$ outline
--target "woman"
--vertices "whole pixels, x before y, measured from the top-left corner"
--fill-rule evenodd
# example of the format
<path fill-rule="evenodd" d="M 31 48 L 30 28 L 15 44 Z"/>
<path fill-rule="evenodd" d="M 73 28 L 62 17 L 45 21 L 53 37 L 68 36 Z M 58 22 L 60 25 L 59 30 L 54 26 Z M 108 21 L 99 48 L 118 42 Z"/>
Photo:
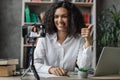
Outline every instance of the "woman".
<path fill-rule="evenodd" d="M 33 25 L 32 29 L 30 33 L 30 37 L 39 37 L 40 35 L 38 32 L 37 28 Z"/>
<path fill-rule="evenodd" d="M 83 19 L 82 14 L 76 6 L 75 8 L 75 5 L 67 1 L 59 1 L 61 2 L 53 3 L 46 12 L 44 18 L 44 24 L 46 28 L 46 37 L 44 38 L 40 38 L 34 52 L 34 64 L 37 70 L 37 72 L 41 72 L 53 74 L 58 76 L 62 76 L 67 75 L 67 72 L 70 71 L 74 71 L 76 65 L 80 68 L 84 68 L 82 67 L 88 68 L 91 66 L 92 58 L 91 44 L 90 31 L 91 26 L 90 26 L 87 28 L 85 28 L 84 20 Z"/>

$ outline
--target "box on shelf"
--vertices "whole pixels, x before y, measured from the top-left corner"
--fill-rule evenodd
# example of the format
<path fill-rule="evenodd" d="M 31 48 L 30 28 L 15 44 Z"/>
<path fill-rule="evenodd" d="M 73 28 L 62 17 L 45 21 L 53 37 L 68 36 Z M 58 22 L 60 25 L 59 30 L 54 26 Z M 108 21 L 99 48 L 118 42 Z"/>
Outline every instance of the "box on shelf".
<path fill-rule="evenodd" d="M 10 76 L 15 74 L 14 73 L 16 70 L 16 66 L 18 63 L 18 59 L 0 59 L 0 76 L 4 76 L 2 77 L 6 76 Z"/>
<path fill-rule="evenodd" d="M 16 71 L 16 65 L 0 65 L 0 77 L 2 77 L 14 75 L 14 71 Z"/>

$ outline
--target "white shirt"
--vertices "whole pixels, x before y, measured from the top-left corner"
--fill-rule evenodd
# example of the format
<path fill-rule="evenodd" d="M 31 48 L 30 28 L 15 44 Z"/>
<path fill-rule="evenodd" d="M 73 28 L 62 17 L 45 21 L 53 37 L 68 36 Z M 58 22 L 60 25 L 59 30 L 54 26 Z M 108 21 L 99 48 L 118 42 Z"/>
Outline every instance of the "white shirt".
<path fill-rule="evenodd" d="M 30 35 L 30 37 L 39 37 L 40 35 L 36 32 L 32 32 L 31 30 Z"/>
<path fill-rule="evenodd" d="M 92 53 L 91 46 L 88 48 L 86 48 L 84 47 L 85 41 L 82 37 L 78 38 L 71 37 L 67 37 L 65 41 L 61 44 L 58 42 L 57 41 L 57 35 L 55 34 L 52 35 L 46 34 L 46 38 L 39 38 L 38 43 L 35 49 L 34 54 L 34 64 L 36 68 L 37 72 L 41 72 L 48 73 L 48 71 L 51 66 L 56 67 L 60 67 L 65 69 L 69 71 L 74 71 L 76 64 L 77 64 L 79 68 L 83 68 L 84 67 L 89 68 L 91 66 L 92 60 Z"/>

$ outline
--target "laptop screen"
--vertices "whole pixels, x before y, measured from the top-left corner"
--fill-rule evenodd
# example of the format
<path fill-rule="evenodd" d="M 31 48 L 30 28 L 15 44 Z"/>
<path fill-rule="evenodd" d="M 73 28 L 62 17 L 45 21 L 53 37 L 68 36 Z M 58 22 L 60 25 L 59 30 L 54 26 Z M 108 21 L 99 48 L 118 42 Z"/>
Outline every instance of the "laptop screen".
<path fill-rule="evenodd" d="M 98 61 L 98 63 L 96 67 L 96 69 L 94 75 L 95 76 L 101 76 L 115 74 L 119 74 L 120 68 L 120 48 L 114 47 L 104 47 L 101 53 L 100 57 Z"/>

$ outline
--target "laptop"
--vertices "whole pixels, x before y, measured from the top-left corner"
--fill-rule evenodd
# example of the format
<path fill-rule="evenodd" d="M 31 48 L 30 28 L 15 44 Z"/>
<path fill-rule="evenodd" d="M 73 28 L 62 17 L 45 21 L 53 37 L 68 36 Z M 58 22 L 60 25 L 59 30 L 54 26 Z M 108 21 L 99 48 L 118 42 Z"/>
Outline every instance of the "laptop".
<path fill-rule="evenodd" d="M 94 75 L 94 76 L 91 77 L 101 77 L 106 79 L 107 78 L 112 78 L 112 77 L 111 77 L 108 76 L 114 75 L 119 75 L 120 76 L 119 73 L 120 73 L 120 48 L 116 47 L 104 47 L 101 53 L 100 57 L 98 61 Z M 117 78 L 114 76 L 113 77 L 114 78 Z M 120 78 L 119 76 L 119 80 Z M 106 76 L 108 77 L 105 77 Z"/>

